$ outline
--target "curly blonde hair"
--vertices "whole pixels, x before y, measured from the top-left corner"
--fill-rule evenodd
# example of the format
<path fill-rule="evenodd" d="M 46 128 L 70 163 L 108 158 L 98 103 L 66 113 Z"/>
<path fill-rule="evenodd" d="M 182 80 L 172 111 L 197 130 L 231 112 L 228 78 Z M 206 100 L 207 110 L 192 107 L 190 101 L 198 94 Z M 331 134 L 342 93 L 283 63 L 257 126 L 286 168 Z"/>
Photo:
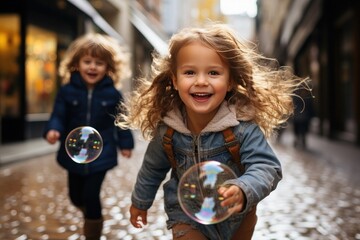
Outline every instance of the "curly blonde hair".
<path fill-rule="evenodd" d="M 176 56 L 181 48 L 194 41 L 198 41 L 216 51 L 219 55 L 228 65 L 230 69 L 230 80 L 231 90 L 224 99 L 230 104 L 236 105 L 238 119 L 255 122 L 268 137 L 292 115 L 294 110 L 292 98 L 294 91 L 305 84 L 308 79 L 297 78 L 288 67 L 280 67 L 276 60 L 264 57 L 256 51 L 255 45 L 248 42 L 241 42 L 236 36 L 235 32 L 226 25 L 216 23 L 203 28 L 186 28 L 171 37 L 169 45 L 169 52 L 167 56 L 154 55 L 150 78 L 141 78 L 127 105 L 123 105 L 127 111 L 127 115 L 122 114 L 117 117 L 116 124 L 121 127 L 140 128 L 144 137 L 150 138 L 154 137 L 155 130 L 165 115 L 174 108 L 182 109 L 183 103 L 172 83 L 172 78 L 176 73 Z"/>
<path fill-rule="evenodd" d="M 130 56 L 117 40 L 109 36 L 97 33 L 89 33 L 74 40 L 70 45 L 66 52 L 64 57 L 59 66 L 59 74 L 62 79 L 62 84 L 68 83 L 72 72 L 77 71 L 80 58 L 86 55 L 99 58 L 107 63 L 107 75 L 111 77 L 114 82 L 114 84 L 117 88 L 121 88 L 121 80 L 122 80 L 130 76 L 129 57 Z"/>

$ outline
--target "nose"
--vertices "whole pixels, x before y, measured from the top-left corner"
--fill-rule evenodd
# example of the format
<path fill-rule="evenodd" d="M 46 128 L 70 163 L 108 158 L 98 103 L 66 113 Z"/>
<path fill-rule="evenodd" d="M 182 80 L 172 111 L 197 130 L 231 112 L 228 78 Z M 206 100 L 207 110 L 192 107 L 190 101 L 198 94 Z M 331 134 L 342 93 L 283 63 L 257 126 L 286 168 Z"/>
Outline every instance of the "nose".
<path fill-rule="evenodd" d="M 90 65 L 91 70 L 92 69 L 96 68 L 96 63 L 95 62 L 91 62 Z"/>
<path fill-rule="evenodd" d="M 195 86 L 196 85 L 206 85 L 204 86 L 208 85 L 207 74 L 198 74 L 196 78 Z"/>

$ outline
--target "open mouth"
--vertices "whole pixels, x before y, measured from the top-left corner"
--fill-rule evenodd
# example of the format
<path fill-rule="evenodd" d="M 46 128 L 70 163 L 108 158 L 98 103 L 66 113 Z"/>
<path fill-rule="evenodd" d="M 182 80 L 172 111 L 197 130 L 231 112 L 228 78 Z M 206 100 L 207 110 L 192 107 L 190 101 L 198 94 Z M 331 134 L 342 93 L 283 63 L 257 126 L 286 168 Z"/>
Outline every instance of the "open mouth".
<path fill-rule="evenodd" d="M 94 78 L 98 75 L 95 73 L 87 73 L 88 76 L 92 78 Z"/>
<path fill-rule="evenodd" d="M 213 94 L 207 93 L 194 93 L 190 95 L 196 100 L 197 100 L 201 101 L 209 99 L 212 95 Z"/>

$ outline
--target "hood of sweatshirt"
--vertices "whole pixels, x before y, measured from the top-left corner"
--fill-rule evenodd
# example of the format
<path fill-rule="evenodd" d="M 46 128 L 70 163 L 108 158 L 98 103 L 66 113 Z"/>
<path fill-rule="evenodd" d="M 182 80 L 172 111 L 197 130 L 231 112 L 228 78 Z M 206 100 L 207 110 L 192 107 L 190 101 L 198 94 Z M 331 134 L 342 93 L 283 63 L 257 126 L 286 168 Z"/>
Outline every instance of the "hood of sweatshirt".
<path fill-rule="evenodd" d="M 236 116 L 236 111 L 234 105 L 228 105 L 227 101 L 224 101 L 220 106 L 219 110 L 214 117 L 201 132 L 218 132 L 230 127 L 238 126 L 239 122 Z M 185 121 L 186 112 L 181 110 L 177 108 L 171 111 L 164 117 L 163 122 L 177 131 L 184 134 L 191 134 L 190 130 L 187 127 Z"/>

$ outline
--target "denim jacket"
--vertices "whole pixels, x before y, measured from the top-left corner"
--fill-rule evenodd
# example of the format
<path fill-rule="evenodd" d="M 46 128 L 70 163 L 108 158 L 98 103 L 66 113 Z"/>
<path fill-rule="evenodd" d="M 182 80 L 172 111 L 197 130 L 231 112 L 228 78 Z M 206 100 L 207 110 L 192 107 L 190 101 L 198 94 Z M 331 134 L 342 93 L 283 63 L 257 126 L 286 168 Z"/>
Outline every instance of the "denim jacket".
<path fill-rule="evenodd" d="M 163 149 L 162 140 L 167 124 L 176 130 L 172 138 L 175 158 L 177 162 L 176 174 L 172 174 L 169 180 L 163 185 L 164 191 L 165 210 L 168 216 L 167 224 L 169 229 L 175 224 L 181 222 L 190 224 L 199 229 L 210 239 L 230 239 L 234 232 L 239 226 L 243 218 L 249 210 L 273 191 L 282 177 L 281 166 L 279 161 L 266 140 L 261 130 L 256 124 L 239 120 L 236 116 L 234 106 L 228 106 L 227 102 L 223 102 L 217 114 L 198 136 L 194 136 L 186 126 L 181 113 L 178 109 L 171 111 L 163 120 L 164 124 L 159 127 L 156 136 L 149 144 L 144 157 L 143 163 L 139 172 L 132 196 L 132 203 L 138 208 L 145 210 L 151 207 L 157 191 L 160 185 L 172 168 Z M 214 160 L 226 164 L 237 174 L 238 178 L 229 180 L 224 184 L 234 184 L 240 187 L 246 196 L 246 206 L 242 212 L 234 214 L 225 221 L 211 225 L 203 225 L 192 220 L 182 211 L 177 196 L 178 180 L 187 169 L 198 161 Z M 222 130 L 232 126 L 233 131 L 241 145 L 240 151 L 241 163 L 245 168 L 245 172 L 242 176 L 237 166 L 231 159 L 231 155 L 225 146 Z"/>

